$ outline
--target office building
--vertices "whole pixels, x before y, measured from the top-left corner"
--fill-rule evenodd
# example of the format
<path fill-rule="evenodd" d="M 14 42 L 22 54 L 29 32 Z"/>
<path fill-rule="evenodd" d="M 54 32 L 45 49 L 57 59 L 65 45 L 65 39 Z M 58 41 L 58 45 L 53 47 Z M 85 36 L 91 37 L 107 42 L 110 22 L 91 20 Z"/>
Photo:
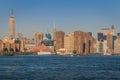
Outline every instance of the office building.
<path fill-rule="evenodd" d="M 103 35 L 109 35 L 107 34 L 114 35 L 115 35 L 115 28 L 113 24 L 111 28 L 105 28 L 101 29 L 101 33 L 103 33 Z"/>
<path fill-rule="evenodd" d="M 64 37 L 65 33 L 62 31 L 56 31 L 55 34 L 55 39 L 56 37 L 55 42 L 56 50 L 63 48 L 64 48 Z"/>
<path fill-rule="evenodd" d="M 2 51 L 3 44 L 2 40 L 0 40 L 0 55 Z"/>
<path fill-rule="evenodd" d="M 11 15 L 9 19 L 9 30 L 8 34 L 10 39 L 15 39 L 16 37 L 16 27 L 15 20 L 13 12 L 13 10 L 11 10 Z"/>
<path fill-rule="evenodd" d="M 94 52 L 94 38 L 89 34 L 91 33 L 79 31 L 75 31 L 74 34 L 74 50 L 76 50 L 78 55 L 92 55 Z"/>
<path fill-rule="evenodd" d="M 102 53 L 106 55 L 110 55 L 114 53 L 114 41 L 116 38 L 115 33 L 115 29 L 113 24 L 110 30 L 110 28 L 106 28 L 100 29 L 102 30 L 98 33 L 97 34 L 97 44 L 96 42 L 97 48 L 97 53 Z M 102 47 L 103 45 L 103 49 Z"/>
<path fill-rule="evenodd" d="M 34 35 L 35 42 L 36 46 L 40 46 L 42 44 L 43 38 L 43 33 L 41 32 L 36 32 Z"/>
<path fill-rule="evenodd" d="M 117 38 L 114 42 L 114 54 L 119 54 L 120 56 L 120 33 L 118 33 Z"/>
<path fill-rule="evenodd" d="M 72 53 L 74 49 L 74 33 L 71 33 L 64 36 L 64 49 L 67 51 L 64 53 L 68 54 L 72 54 Z"/>

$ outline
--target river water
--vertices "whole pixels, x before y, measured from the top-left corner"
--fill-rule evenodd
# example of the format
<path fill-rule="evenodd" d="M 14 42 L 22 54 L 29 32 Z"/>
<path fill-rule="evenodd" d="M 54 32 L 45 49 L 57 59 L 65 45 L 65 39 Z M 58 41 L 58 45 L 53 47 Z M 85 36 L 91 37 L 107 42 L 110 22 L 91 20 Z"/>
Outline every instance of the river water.
<path fill-rule="evenodd" d="M 74 57 L 68 56 L 62 56 L 48 55 L 48 56 L 43 55 L 39 56 L 35 55 L 21 55 L 17 56 L 0 56 L 0 80 L 120 80 L 120 56 L 72 56 Z"/>

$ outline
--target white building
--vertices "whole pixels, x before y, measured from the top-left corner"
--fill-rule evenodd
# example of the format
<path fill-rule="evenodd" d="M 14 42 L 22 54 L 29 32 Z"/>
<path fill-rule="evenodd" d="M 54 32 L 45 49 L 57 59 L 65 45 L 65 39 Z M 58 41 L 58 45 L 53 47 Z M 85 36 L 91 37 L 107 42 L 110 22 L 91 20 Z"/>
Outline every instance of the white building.
<path fill-rule="evenodd" d="M 65 35 L 64 38 L 64 47 L 66 51 L 66 54 L 71 54 L 74 49 L 74 33 L 70 33 L 72 34 Z"/>
<path fill-rule="evenodd" d="M 115 35 L 115 29 L 113 24 L 110 30 L 110 28 L 105 28 L 101 29 L 101 33 L 103 33 L 103 35 L 109 35 L 107 34 Z"/>
<path fill-rule="evenodd" d="M 113 53 L 113 49 L 114 43 L 113 44 L 114 39 L 115 38 L 113 38 L 115 34 L 115 29 L 113 24 L 110 30 L 110 28 L 105 28 L 101 29 L 100 33 L 98 33 L 97 38 L 96 45 L 97 49 L 97 53 L 103 53 L 105 55 L 109 55 Z"/>
<path fill-rule="evenodd" d="M 105 41 L 97 41 L 96 45 L 97 49 L 97 53 L 106 54 L 107 54 L 107 40 L 103 40 Z"/>

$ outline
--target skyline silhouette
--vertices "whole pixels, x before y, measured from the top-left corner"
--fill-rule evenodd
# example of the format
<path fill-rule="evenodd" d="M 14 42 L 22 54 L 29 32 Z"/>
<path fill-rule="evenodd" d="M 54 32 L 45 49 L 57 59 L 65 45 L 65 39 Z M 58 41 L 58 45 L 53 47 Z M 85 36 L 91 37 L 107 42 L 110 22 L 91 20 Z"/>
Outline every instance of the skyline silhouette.
<path fill-rule="evenodd" d="M 52 31 L 52 30 L 54 26 L 53 22 L 54 23 L 56 24 L 56 29 L 59 30 L 65 31 L 66 33 L 70 33 L 76 30 L 81 30 L 87 32 L 92 32 L 95 37 L 96 33 L 100 31 L 100 29 L 105 28 L 110 28 L 112 25 L 112 23 L 115 27 L 116 33 L 118 33 L 120 29 L 120 13 L 119 9 L 120 7 L 119 3 L 120 1 L 118 0 L 102 0 L 98 1 L 94 0 L 72 0 L 68 1 L 62 0 L 28 0 L 30 1 L 24 0 L 15 0 L 17 1 L 11 0 L 12 1 L 5 0 L 1 0 L 0 3 L 0 38 L 8 34 L 8 26 L 10 14 L 11 9 L 15 10 L 14 11 L 14 16 L 16 20 L 16 32 L 19 33 L 17 32 L 23 33 L 24 36 L 32 38 L 35 31 L 36 32 L 43 32 Z"/>

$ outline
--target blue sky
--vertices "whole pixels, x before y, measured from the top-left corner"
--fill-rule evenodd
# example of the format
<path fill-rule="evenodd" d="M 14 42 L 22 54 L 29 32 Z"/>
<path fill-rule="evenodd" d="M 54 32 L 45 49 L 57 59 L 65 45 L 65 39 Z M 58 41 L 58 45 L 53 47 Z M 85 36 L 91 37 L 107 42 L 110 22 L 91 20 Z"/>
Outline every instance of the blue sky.
<path fill-rule="evenodd" d="M 53 27 L 53 23 L 57 24 L 56 25 L 56 29 L 59 30 L 65 31 L 66 33 L 70 33 L 76 30 L 80 30 L 88 32 L 93 32 L 94 36 L 97 32 L 99 32 L 101 28 L 105 28 L 106 27 L 110 28 L 112 24 L 114 24 L 116 29 L 116 33 L 120 32 L 120 0 L 0 0 L 0 38 L 8 34 L 8 23 L 11 9 L 15 10 L 14 11 L 14 15 L 16 20 L 16 28 L 17 32 L 19 32 L 23 33 L 24 36 L 29 37 L 33 37 L 33 33 L 38 31 L 43 32 L 52 31 Z"/>

